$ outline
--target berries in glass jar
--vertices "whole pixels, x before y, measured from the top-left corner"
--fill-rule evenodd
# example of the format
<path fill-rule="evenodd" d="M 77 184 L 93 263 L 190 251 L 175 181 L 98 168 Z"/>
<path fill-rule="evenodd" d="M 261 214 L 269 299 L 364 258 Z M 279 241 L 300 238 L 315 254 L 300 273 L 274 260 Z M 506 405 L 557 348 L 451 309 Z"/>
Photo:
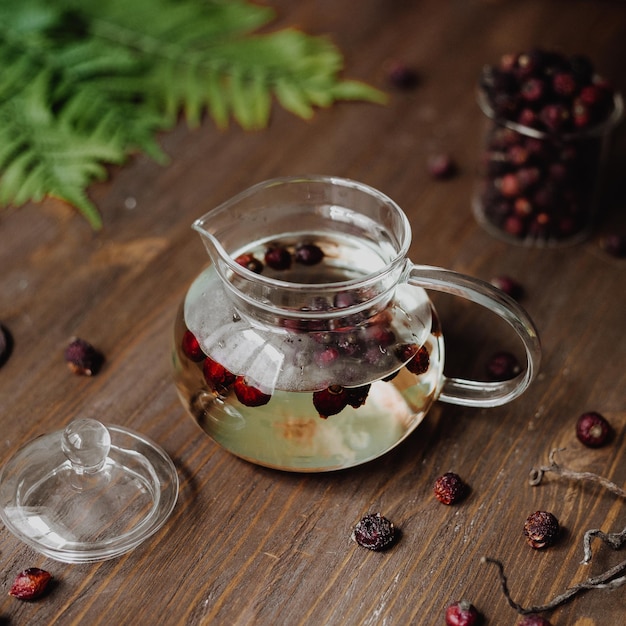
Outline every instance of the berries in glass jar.
<path fill-rule="evenodd" d="M 190 330 L 186 330 L 183 336 L 181 344 L 182 350 L 186 357 L 195 362 L 199 362 L 203 360 L 205 356 L 196 337 Z"/>
<path fill-rule="evenodd" d="M 271 399 L 271 395 L 263 392 L 259 389 L 249 384 L 243 376 L 239 376 L 234 380 L 233 389 L 238 400 L 247 407 L 256 407 L 266 405 Z"/>

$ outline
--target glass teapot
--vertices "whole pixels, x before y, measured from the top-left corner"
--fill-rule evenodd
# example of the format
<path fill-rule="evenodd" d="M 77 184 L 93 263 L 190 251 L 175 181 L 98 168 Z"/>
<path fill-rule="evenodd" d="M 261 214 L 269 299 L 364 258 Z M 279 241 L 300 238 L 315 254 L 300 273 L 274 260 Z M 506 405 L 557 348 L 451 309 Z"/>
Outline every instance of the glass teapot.
<path fill-rule="evenodd" d="M 329 471 L 357 465 L 381 456 L 406 438 L 420 423 L 435 400 L 475 407 L 491 407 L 507 403 L 523 393 L 534 377 L 540 361 L 540 345 L 534 325 L 523 309 L 503 292 L 482 281 L 449 270 L 414 264 L 406 257 L 412 238 L 407 217 L 393 200 L 365 184 L 336 177 L 310 176 L 274 179 L 256 185 L 207 213 L 192 224 L 205 244 L 212 262 L 193 281 L 176 316 L 173 354 L 175 383 L 184 406 L 204 431 L 232 454 L 261 465 L 289 471 Z M 474 301 L 501 316 L 515 330 L 525 349 L 526 365 L 516 378 L 500 382 L 480 382 L 444 376 L 444 342 L 438 318 L 425 289 L 447 292 Z"/>

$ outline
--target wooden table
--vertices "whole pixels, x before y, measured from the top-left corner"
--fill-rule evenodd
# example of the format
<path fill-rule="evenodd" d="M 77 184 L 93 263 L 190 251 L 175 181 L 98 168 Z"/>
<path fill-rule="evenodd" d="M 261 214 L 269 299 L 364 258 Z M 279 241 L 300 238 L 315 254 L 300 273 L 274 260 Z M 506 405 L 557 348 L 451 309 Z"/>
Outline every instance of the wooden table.
<path fill-rule="evenodd" d="M 0 457 L 4 462 L 18 447 L 39 434 L 62 428 L 76 417 L 91 417 L 137 430 L 161 444 L 176 464 L 181 483 L 178 504 L 163 530 L 121 558 L 94 564 L 68 565 L 43 557 L 0 527 L 0 622 L 10 624 L 442 624 L 446 605 L 463 597 L 476 604 L 490 625 L 515 623 L 517 616 L 501 592 L 495 568 L 480 562 L 484 555 L 503 561 L 514 599 L 524 606 L 542 604 L 563 590 L 624 560 L 624 554 L 595 541 L 592 565 L 581 565 L 583 532 L 593 527 L 616 532 L 625 526 L 623 500 L 598 486 L 547 475 L 540 486 L 528 485 L 529 469 L 547 463 L 550 449 L 563 447 L 559 460 L 573 469 L 596 472 L 622 485 L 626 478 L 626 416 L 625 261 L 607 255 L 598 247 L 601 235 L 626 229 L 624 178 L 626 139 L 623 128 L 616 133 L 605 196 L 603 218 L 594 237 L 582 245 L 550 250 L 511 246 L 489 236 L 475 222 L 469 208 L 482 119 L 475 101 L 475 85 L 481 66 L 505 53 L 540 46 L 587 54 L 621 92 L 626 92 L 626 3 L 605 0 L 527 1 L 470 0 L 409 2 L 325 0 L 275 1 L 279 27 L 296 25 L 311 34 L 328 34 L 345 55 L 345 75 L 386 89 L 387 62 L 397 58 L 418 69 L 421 83 L 411 91 L 391 90 L 388 106 L 345 102 L 319 112 L 307 123 L 277 108 L 267 130 L 248 134 L 236 127 L 221 133 L 210 122 L 191 132 L 183 122 L 161 140 L 172 161 L 165 168 L 142 156 L 113 171 L 110 180 L 89 190 L 104 216 L 105 228 L 96 234 L 74 212 L 51 201 L 3 213 L 0 219 L 0 319 L 15 336 L 13 355 L 0 371 Z M 523 303 L 540 330 L 544 354 L 540 375 L 523 397 L 504 407 L 481 410 L 439 404 L 408 441 L 375 462 L 347 471 L 317 475 L 283 473 L 248 464 L 219 449 L 185 414 L 170 378 L 170 340 L 175 312 L 189 284 L 206 261 L 204 247 L 189 225 L 196 217 L 250 185 L 268 178 L 305 173 L 333 174 L 361 180 L 392 196 L 409 215 L 415 235 L 410 258 L 487 279 L 506 273 L 520 280 L 526 291 Z M 449 299 L 438 298 L 448 350 L 448 373 L 480 374 L 489 351 L 498 345 L 481 313 Z M 624 589 L 587 591 L 546 616 L 557 625 L 611 626 L 622 623 L 626 603 Z M 366 513 L 381 511 L 401 529 L 401 541 L 385 554 L 366 551 L 350 541 L 352 526 Z M 71 376 L 63 363 L 63 348 L 74 334 L 89 340 L 107 355 L 104 369 L 93 378 Z M 525 518 L 537 509 L 553 511 L 566 531 L 557 545 L 543 552 L 529 549 L 521 532 Z M 49 595 L 27 604 L 6 595 L 15 574 L 29 565 L 48 569 L 56 581 Z M 585 449 L 574 436 L 577 415 L 590 410 L 602 412 L 618 433 L 609 447 Z M 458 473 L 472 486 L 469 498 L 458 506 L 445 507 L 432 497 L 433 480 L 449 469 Z M 459 175 L 450 181 L 434 181 L 426 171 L 427 156 L 440 151 L 452 153 L 460 165 Z"/>

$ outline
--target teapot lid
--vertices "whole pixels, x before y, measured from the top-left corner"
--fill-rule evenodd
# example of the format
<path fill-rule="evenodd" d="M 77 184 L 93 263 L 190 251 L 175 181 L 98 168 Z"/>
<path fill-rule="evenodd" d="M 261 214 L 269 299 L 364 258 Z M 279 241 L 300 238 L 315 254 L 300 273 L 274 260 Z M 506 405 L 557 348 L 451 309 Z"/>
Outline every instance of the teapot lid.
<path fill-rule="evenodd" d="M 104 424 L 92 419 L 77 419 L 62 430 L 38 437 L 17 451 L 0 471 L 0 518 L 11 532 L 31 547 L 51 558 L 68 563 L 94 562 L 116 557 L 131 550 L 162 527 L 172 511 L 177 499 L 179 482 L 174 463 L 160 447 L 146 438 L 128 429 Z"/>

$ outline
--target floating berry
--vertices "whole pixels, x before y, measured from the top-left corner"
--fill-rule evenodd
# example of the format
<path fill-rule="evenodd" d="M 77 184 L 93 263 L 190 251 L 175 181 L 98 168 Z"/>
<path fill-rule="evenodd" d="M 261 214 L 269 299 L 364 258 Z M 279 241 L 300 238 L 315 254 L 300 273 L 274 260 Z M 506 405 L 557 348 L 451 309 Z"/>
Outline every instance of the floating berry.
<path fill-rule="evenodd" d="M 475 607 L 468 601 L 464 599 L 447 606 L 445 615 L 445 620 L 446 626 L 475 626 L 479 624 L 481 620 L 481 616 Z"/>
<path fill-rule="evenodd" d="M 263 270 L 263 263 L 252 254 L 250 253 L 239 255 L 235 260 L 238 264 L 243 266 L 257 274 L 261 274 Z"/>
<path fill-rule="evenodd" d="M 261 406 L 266 404 L 271 400 L 271 395 L 263 392 L 257 388 L 248 384 L 243 376 L 238 376 L 235 381 L 233 388 L 236 396 L 240 402 L 246 406 L 253 407 Z"/>
<path fill-rule="evenodd" d="M 417 347 L 417 344 L 407 344 L 398 349 L 398 355 L 401 361 L 410 358 L 405 367 L 412 373 L 416 375 L 424 374 L 428 370 L 430 363 L 430 359 L 428 350 L 426 346 Z"/>
<path fill-rule="evenodd" d="M 542 549 L 553 545 L 557 540 L 560 533 L 560 526 L 558 520 L 552 513 L 544 511 L 536 511 L 527 518 L 524 525 L 523 530 L 527 543 L 532 547 L 536 549 Z"/>
<path fill-rule="evenodd" d="M 347 399 L 347 403 L 353 408 L 358 408 L 362 406 L 365 402 L 369 393 L 371 387 L 370 383 L 362 386 L 350 388 L 346 388 Z"/>
<path fill-rule="evenodd" d="M 203 366 L 203 372 L 205 379 L 215 392 L 224 393 L 236 380 L 236 376 L 229 371 L 223 366 L 207 356 L 204 361 Z"/>
<path fill-rule="evenodd" d="M 603 446 L 610 441 L 613 431 L 608 421 L 600 414 L 596 412 L 588 412 L 581 415 L 578 419 L 576 425 L 576 435 L 580 442 L 588 447 L 595 448 Z"/>
<path fill-rule="evenodd" d="M 98 373 L 104 361 L 103 355 L 87 341 L 75 337 L 65 349 L 64 356 L 69 369 L 76 375 L 92 376 Z"/>
<path fill-rule="evenodd" d="M 199 362 L 203 360 L 205 356 L 196 337 L 190 330 L 186 330 L 182 339 L 182 350 L 186 357 L 195 362 Z"/>
<path fill-rule="evenodd" d="M 300 244 L 295 248 L 294 258 L 297 263 L 308 266 L 315 265 L 321 262 L 324 257 L 324 253 L 322 249 L 315 244 L 309 243 L 307 244 Z"/>
<path fill-rule="evenodd" d="M 504 351 L 494 353 L 486 365 L 486 371 L 487 375 L 491 381 L 500 381 L 509 380 L 513 378 L 521 372 L 521 368 L 517 359 L 512 353 Z"/>
<path fill-rule="evenodd" d="M 336 361 L 340 356 L 340 354 L 336 347 L 328 346 L 319 352 L 315 352 L 314 357 L 313 357 L 316 364 L 321 367 L 326 367 L 330 365 Z"/>
<path fill-rule="evenodd" d="M 285 247 L 280 246 L 269 247 L 264 256 L 265 264 L 275 270 L 286 270 L 290 268 L 292 259 L 289 251 Z"/>
<path fill-rule="evenodd" d="M 442 503 L 448 505 L 456 504 L 465 498 L 468 493 L 469 489 L 459 475 L 453 472 L 447 472 L 436 479 L 433 490 L 436 498 Z"/>
<path fill-rule="evenodd" d="M 352 535 L 352 539 L 361 546 L 374 551 L 379 551 L 384 550 L 392 546 L 397 537 L 396 531 L 393 523 L 379 513 L 374 514 L 368 514 L 359 521 L 354 528 Z"/>
<path fill-rule="evenodd" d="M 321 418 L 325 419 L 329 416 L 334 415 L 342 411 L 348 404 L 348 395 L 345 388 L 339 385 L 332 385 L 327 388 L 313 393 L 313 403 Z"/>
<path fill-rule="evenodd" d="M 50 573 L 42 569 L 33 567 L 24 570 L 17 575 L 10 589 L 9 594 L 14 597 L 26 601 L 34 600 L 42 595 L 45 591 L 52 577 Z"/>

